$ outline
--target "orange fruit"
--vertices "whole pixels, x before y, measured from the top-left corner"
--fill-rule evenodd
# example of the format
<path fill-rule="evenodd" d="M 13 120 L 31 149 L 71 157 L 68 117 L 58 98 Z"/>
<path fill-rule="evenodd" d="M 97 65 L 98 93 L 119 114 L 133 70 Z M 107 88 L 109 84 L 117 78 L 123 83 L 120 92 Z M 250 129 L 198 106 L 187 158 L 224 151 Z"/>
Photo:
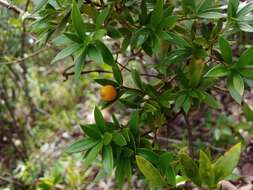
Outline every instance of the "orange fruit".
<path fill-rule="evenodd" d="M 117 92 L 115 87 L 111 85 L 107 85 L 103 86 L 100 90 L 100 96 L 103 101 L 105 101 L 109 102 L 115 100 L 115 99 L 117 96 Z"/>

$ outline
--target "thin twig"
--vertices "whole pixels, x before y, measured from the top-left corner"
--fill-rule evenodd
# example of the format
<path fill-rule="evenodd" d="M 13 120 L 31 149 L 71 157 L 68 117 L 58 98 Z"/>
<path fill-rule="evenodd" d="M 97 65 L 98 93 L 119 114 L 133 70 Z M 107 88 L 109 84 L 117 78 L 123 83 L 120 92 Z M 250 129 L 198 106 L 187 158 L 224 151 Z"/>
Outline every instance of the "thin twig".
<path fill-rule="evenodd" d="M 44 47 L 46 48 L 39 49 L 39 50 L 32 53 L 22 58 L 11 61 L 5 62 L 0 63 L 0 67 L 2 65 L 19 64 L 26 60 L 35 56 L 48 49 L 48 47 Z"/>
<path fill-rule="evenodd" d="M 19 15 L 27 15 L 26 18 L 27 19 L 35 20 L 39 18 L 37 17 L 36 17 L 27 12 L 27 8 L 26 11 L 23 10 L 16 6 L 11 4 L 11 3 L 6 0 L 0 0 L 0 5 L 2 5 L 15 13 Z"/>
<path fill-rule="evenodd" d="M 94 70 L 82 71 L 81 74 L 98 73 L 113 73 L 111 71 L 96 69 Z M 62 74 L 65 78 L 65 80 L 67 80 L 69 76 L 73 75 L 76 73 L 72 72 L 67 73 L 69 72 L 63 72 Z"/>

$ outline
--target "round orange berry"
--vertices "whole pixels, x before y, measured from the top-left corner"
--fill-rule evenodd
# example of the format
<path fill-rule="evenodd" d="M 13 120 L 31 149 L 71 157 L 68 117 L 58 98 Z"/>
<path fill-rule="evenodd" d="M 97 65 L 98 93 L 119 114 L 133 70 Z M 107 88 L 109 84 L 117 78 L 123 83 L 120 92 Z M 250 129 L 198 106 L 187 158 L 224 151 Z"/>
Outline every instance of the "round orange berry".
<path fill-rule="evenodd" d="M 105 101 L 109 102 L 115 100 L 115 99 L 117 96 L 117 92 L 115 87 L 111 85 L 107 85 L 103 86 L 100 90 L 100 96 L 103 101 Z"/>

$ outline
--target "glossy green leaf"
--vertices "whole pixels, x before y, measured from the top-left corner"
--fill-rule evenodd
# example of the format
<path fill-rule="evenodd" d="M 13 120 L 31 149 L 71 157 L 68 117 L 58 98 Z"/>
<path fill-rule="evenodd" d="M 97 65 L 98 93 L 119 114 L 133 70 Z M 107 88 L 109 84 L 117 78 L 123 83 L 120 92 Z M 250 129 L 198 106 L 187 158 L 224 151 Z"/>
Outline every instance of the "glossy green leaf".
<path fill-rule="evenodd" d="M 219 101 L 218 101 L 211 95 L 206 92 L 205 91 L 205 96 L 204 103 L 205 103 L 209 106 L 213 108 L 217 109 L 221 108 L 221 105 Z"/>
<path fill-rule="evenodd" d="M 190 158 L 187 154 L 183 153 L 179 154 L 179 156 L 180 162 L 182 166 L 182 170 L 183 174 L 184 175 L 188 178 L 192 180 L 196 185 L 200 185 L 199 169 L 197 165 L 192 158 Z"/>
<path fill-rule="evenodd" d="M 148 161 L 142 157 L 137 155 L 136 158 L 137 165 L 138 167 L 145 177 L 150 184 L 151 186 L 158 187 L 163 187 L 164 185 L 164 180 L 159 171 Z"/>
<path fill-rule="evenodd" d="M 84 39 L 85 38 L 85 34 L 86 30 L 85 32 L 84 22 L 83 22 L 81 14 L 78 6 L 75 0 L 73 0 L 73 5 L 71 15 L 72 20 L 73 24 L 74 27 L 76 32 L 77 32 L 81 39 Z"/>
<path fill-rule="evenodd" d="M 151 15 L 151 25 L 154 27 L 156 27 L 162 19 L 163 13 L 163 8 L 164 0 L 156 0 L 156 3 L 153 11 Z"/>
<path fill-rule="evenodd" d="M 158 27 L 158 29 L 169 29 L 175 26 L 176 23 L 179 18 L 177 17 L 179 16 L 176 16 L 172 15 L 174 16 L 169 16 L 163 19 L 162 20 Z"/>
<path fill-rule="evenodd" d="M 239 0 L 229 0 L 228 3 L 228 7 L 227 11 L 228 17 L 232 17 L 236 18 L 236 15 L 239 4 Z"/>
<path fill-rule="evenodd" d="M 223 14 L 218 12 L 204 12 L 199 14 L 198 15 L 199 18 L 212 19 L 219 19 L 224 18 L 227 16 Z"/>
<path fill-rule="evenodd" d="M 80 76 L 85 64 L 85 60 L 87 55 L 86 50 L 83 48 L 77 56 L 76 56 L 74 60 L 74 64 L 75 80 L 78 81 L 80 77 Z"/>
<path fill-rule="evenodd" d="M 94 113 L 94 117 L 96 122 L 96 124 L 102 133 L 103 132 L 106 130 L 106 126 L 103 116 L 98 107 L 95 107 Z"/>
<path fill-rule="evenodd" d="M 249 122 L 253 122 L 253 110 L 248 104 L 244 103 L 243 105 L 243 109 L 242 107 L 244 115 L 247 121 Z"/>
<path fill-rule="evenodd" d="M 221 53 L 222 56 L 225 61 L 230 64 L 232 63 L 232 50 L 227 40 L 225 40 L 222 36 L 219 40 L 219 45 Z"/>
<path fill-rule="evenodd" d="M 118 162 L 117 161 L 117 165 L 115 173 L 116 182 L 119 190 L 122 189 L 122 188 L 125 178 L 129 178 L 131 175 L 131 163 L 129 159 L 126 159 L 120 158 Z"/>
<path fill-rule="evenodd" d="M 112 65 L 113 74 L 115 79 L 118 83 L 122 85 L 123 83 L 123 78 L 121 72 L 121 71 L 116 63 L 113 67 Z"/>
<path fill-rule="evenodd" d="M 239 143 L 235 145 L 230 149 L 222 156 L 217 159 L 213 166 L 215 171 L 215 177 L 217 181 L 218 181 L 228 176 L 232 173 L 233 170 L 236 166 L 239 160 L 241 151 L 241 143 Z"/>
<path fill-rule="evenodd" d="M 159 164 L 159 155 L 150 149 L 148 148 L 137 148 L 137 154 L 141 156 L 145 159 L 154 164 Z"/>
<path fill-rule="evenodd" d="M 199 174 L 203 184 L 205 184 L 209 187 L 211 188 L 215 185 L 215 175 L 212 163 L 208 156 L 207 156 L 205 152 L 201 151 L 200 150 L 199 163 Z"/>
<path fill-rule="evenodd" d="M 83 44 L 83 40 L 77 33 L 71 32 L 64 32 L 64 36 L 66 37 L 73 42 L 80 43 L 78 44 Z"/>
<path fill-rule="evenodd" d="M 248 49 L 243 52 L 238 61 L 236 64 L 236 67 L 241 68 L 242 68 L 249 65 L 253 64 L 253 47 L 252 47 Z"/>
<path fill-rule="evenodd" d="M 105 44 L 99 41 L 96 41 L 96 47 L 99 48 L 102 54 L 103 59 L 105 63 L 111 66 L 114 66 L 115 64 L 115 62 L 113 56 L 110 51 Z"/>
<path fill-rule="evenodd" d="M 243 30 L 241 31 L 252 33 L 253 31 L 253 26 L 249 24 L 246 22 L 239 22 L 239 26 L 240 30 Z"/>
<path fill-rule="evenodd" d="M 253 68 L 241 68 L 243 69 L 239 69 L 239 72 L 241 76 L 248 78 L 253 78 Z"/>
<path fill-rule="evenodd" d="M 69 153 L 67 154 L 71 154 L 85 151 L 91 148 L 100 142 L 99 141 L 99 140 L 94 139 L 87 137 L 88 138 L 77 140 L 77 141 L 73 143 L 64 150 L 64 152 Z"/>
<path fill-rule="evenodd" d="M 214 78 L 219 77 L 223 77 L 228 75 L 230 71 L 227 67 L 221 64 L 219 64 L 215 66 L 208 71 L 204 76 L 207 77 L 212 77 Z"/>
<path fill-rule="evenodd" d="M 232 97 L 237 103 L 241 104 L 242 99 L 242 95 L 238 92 L 234 85 L 233 78 L 231 77 L 229 77 L 227 81 L 227 87 L 229 91 L 229 92 Z"/>
<path fill-rule="evenodd" d="M 109 144 L 108 146 L 104 146 L 103 149 L 102 157 L 103 163 L 103 167 L 106 172 L 110 175 L 112 173 L 114 160 L 113 157 L 113 153 L 112 148 Z"/>
<path fill-rule="evenodd" d="M 105 132 L 103 139 L 104 143 L 104 145 L 107 145 L 111 142 L 112 138 L 112 134 L 108 132 Z"/>
<path fill-rule="evenodd" d="M 103 86 L 106 85 L 111 85 L 117 87 L 118 85 L 118 83 L 114 81 L 109 79 L 103 79 L 105 78 L 101 79 L 103 78 L 99 79 L 94 79 L 94 81 Z"/>
<path fill-rule="evenodd" d="M 240 9 L 238 11 L 237 16 L 239 19 L 251 12 L 253 9 L 253 3 L 249 3 L 247 4 Z"/>
<path fill-rule="evenodd" d="M 96 139 L 100 139 L 101 138 L 101 134 L 99 130 L 96 126 L 97 125 L 82 125 L 81 127 L 85 134 L 92 138 Z"/>
<path fill-rule="evenodd" d="M 190 1 L 192 0 L 188 1 L 190 0 L 181 0 L 182 5 L 185 15 L 189 15 L 196 12 L 196 2 L 194 0 Z"/>
<path fill-rule="evenodd" d="M 131 71 L 132 79 L 133 79 L 136 86 L 140 89 L 144 88 L 143 87 L 143 84 L 141 79 L 140 76 L 139 72 L 135 69 L 132 69 Z"/>
<path fill-rule="evenodd" d="M 234 76 L 233 74 L 233 83 L 234 87 L 238 93 L 242 96 L 243 96 L 244 90 L 244 82 L 242 78 L 239 74 L 235 74 Z"/>
<path fill-rule="evenodd" d="M 90 43 L 87 47 L 87 53 L 90 59 L 95 62 L 98 63 L 103 63 L 103 58 L 101 53 L 99 49 L 95 46 L 91 44 Z"/>
<path fill-rule="evenodd" d="M 85 158 L 84 163 L 85 166 L 88 166 L 94 161 L 101 150 L 103 146 L 103 142 L 101 142 L 96 145 L 90 150 Z"/>
<path fill-rule="evenodd" d="M 109 15 L 111 7 L 110 9 L 110 6 L 109 6 L 105 8 L 99 13 L 99 14 L 96 19 L 96 28 L 99 28 L 103 23 Z"/>
<path fill-rule="evenodd" d="M 53 63 L 63 59 L 69 56 L 75 52 L 79 50 L 81 50 L 79 49 L 83 46 L 79 44 L 74 44 L 70 46 L 65 48 L 58 53 L 52 61 L 51 63 Z"/>
<path fill-rule="evenodd" d="M 175 109 L 178 110 L 181 108 L 185 101 L 187 96 L 184 94 L 183 95 L 177 96 L 175 103 Z"/>
<path fill-rule="evenodd" d="M 123 146 L 127 145 L 127 143 L 123 135 L 119 133 L 114 133 L 113 136 L 113 141 L 119 146 Z"/>
<path fill-rule="evenodd" d="M 135 137 L 138 133 L 139 135 L 139 111 L 137 110 L 133 112 L 130 119 L 129 124 L 129 128 Z"/>

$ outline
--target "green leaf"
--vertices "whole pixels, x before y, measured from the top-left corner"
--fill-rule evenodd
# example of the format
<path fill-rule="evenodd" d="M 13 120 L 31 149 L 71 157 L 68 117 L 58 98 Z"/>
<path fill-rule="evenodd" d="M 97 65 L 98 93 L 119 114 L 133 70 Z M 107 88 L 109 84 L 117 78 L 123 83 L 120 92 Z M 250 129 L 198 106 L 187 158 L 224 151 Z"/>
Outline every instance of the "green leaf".
<path fill-rule="evenodd" d="M 253 47 L 252 47 L 248 49 L 243 52 L 238 61 L 236 64 L 236 67 L 241 68 L 242 68 L 249 65 L 253 63 Z"/>
<path fill-rule="evenodd" d="M 220 37 L 219 41 L 219 45 L 221 53 L 222 56 L 225 61 L 230 64 L 232 63 L 232 50 L 227 40 L 226 40 L 222 37 Z"/>
<path fill-rule="evenodd" d="M 196 6 L 195 2 L 196 4 L 195 0 L 189 0 L 191 1 L 187 0 L 181 0 L 183 9 L 185 14 L 186 15 L 191 14 L 196 12 Z"/>
<path fill-rule="evenodd" d="M 103 58 L 99 49 L 95 46 L 91 44 L 90 43 L 87 47 L 87 53 L 90 59 L 95 62 L 98 63 L 103 63 Z"/>
<path fill-rule="evenodd" d="M 223 65 L 221 64 L 219 64 L 215 66 L 208 71 L 204 76 L 207 77 L 212 77 L 214 78 L 227 76 L 229 74 L 230 70 Z"/>
<path fill-rule="evenodd" d="M 239 4 L 239 0 L 229 0 L 228 5 L 228 10 L 227 8 L 228 16 L 228 17 L 232 17 L 236 18 L 236 14 L 238 9 Z"/>
<path fill-rule="evenodd" d="M 205 91 L 205 96 L 204 103 L 205 103 L 209 106 L 213 108 L 217 109 L 221 108 L 221 105 L 219 101 L 218 101 L 211 95 L 206 92 Z"/>
<path fill-rule="evenodd" d="M 173 155 L 171 153 L 167 152 L 164 153 L 160 156 L 159 163 L 160 170 L 164 172 L 162 173 L 165 173 L 165 175 L 167 183 L 173 186 L 176 186 L 176 174 L 174 168 L 175 167 L 172 167 L 170 163 L 174 160 Z"/>
<path fill-rule="evenodd" d="M 136 110 L 132 113 L 129 123 L 129 128 L 130 130 L 133 134 L 135 137 L 138 133 L 139 135 L 139 112 L 140 111 Z"/>
<path fill-rule="evenodd" d="M 241 104 L 242 98 L 242 96 L 235 87 L 234 85 L 233 78 L 231 77 L 229 77 L 227 81 L 227 87 L 229 91 L 229 92 L 232 97 L 237 103 Z"/>
<path fill-rule="evenodd" d="M 93 39 L 96 40 L 102 40 L 102 39 L 107 33 L 108 32 L 104 29 L 100 29 L 96 31 L 95 31 L 93 35 Z"/>
<path fill-rule="evenodd" d="M 233 170 L 236 166 L 238 162 L 240 157 L 241 147 L 241 143 L 239 143 L 235 145 L 222 156 L 218 158 L 214 164 L 213 165 L 215 171 L 215 175 L 216 181 L 223 179 L 231 174 Z"/>
<path fill-rule="evenodd" d="M 73 42 L 80 43 L 78 44 L 83 44 L 83 39 L 80 37 L 79 37 L 77 33 L 69 32 L 64 32 L 64 36 L 66 37 Z"/>
<path fill-rule="evenodd" d="M 182 106 L 185 113 L 188 113 L 191 107 L 192 101 L 190 97 L 188 96 L 186 96 L 185 100 Z"/>
<path fill-rule="evenodd" d="M 87 155 L 84 161 L 84 164 L 86 167 L 90 165 L 96 158 L 98 154 L 101 150 L 103 146 L 103 142 L 101 142 L 99 143 L 90 150 Z"/>
<path fill-rule="evenodd" d="M 159 24 L 158 29 L 169 29 L 175 26 L 176 23 L 179 18 L 180 17 L 176 16 L 172 15 L 174 16 L 167 16 L 166 18 L 162 19 L 161 23 Z"/>
<path fill-rule="evenodd" d="M 34 13 L 40 10 L 43 6 L 47 4 L 48 0 L 38 0 L 40 1 L 35 1 L 35 5 L 36 5 L 33 12 Z M 39 3 L 36 3 L 37 2 Z"/>
<path fill-rule="evenodd" d="M 211 161 L 208 156 L 207 156 L 205 152 L 201 151 L 200 150 L 199 163 L 199 173 L 201 181 L 205 184 L 210 188 L 212 188 L 215 184 L 215 176 L 213 166 Z"/>
<path fill-rule="evenodd" d="M 115 81 L 108 79 L 94 79 L 94 81 L 103 86 L 107 85 L 111 85 L 117 87 L 118 85 Z"/>
<path fill-rule="evenodd" d="M 180 162 L 182 166 L 182 170 L 183 174 L 184 175 L 188 178 L 192 180 L 192 182 L 196 184 L 196 185 L 200 185 L 199 173 L 199 169 L 197 165 L 192 158 L 190 158 L 187 154 L 183 153 L 179 154 L 179 156 Z"/>
<path fill-rule="evenodd" d="M 151 15 L 151 24 L 154 28 L 159 24 L 162 19 L 163 13 L 163 8 L 164 0 L 156 0 L 156 3 L 153 11 Z"/>
<path fill-rule="evenodd" d="M 69 154 L 77 153 L 80 152 L 85 151 L 91 148 L 100 142 L 98 141 L 100 140 L 96 140 L 88 137 L 87 138 L 78 140 L 66 148 L 64 151 L 65 152 Z"/>
<path fill-rule="evenodd" d="M 203 12 L 205 13 L 201 13 L 197 15 L 199 18 L 212 19 L 220 19 L 225 17 L 227 16 L 223 14 L 218 12 Z"/>
<path fill-rule="evenodd" d="M 137 148 L 137 154 L 141 156 L 145 159 L 154 164 L 159 164 L 159 155 L 151 150 L 152 149 L 146 148 Z"/>
<path fill-rule="evenodd" d="M 199 3 L 198 4 L 197 12 L 200 13 L 208 11 L 207 10 L 212 8 L 213 6 L 213 0 L 203 0 Z"/>
<path fill-rule="evenodd" d="M 168 33 L 164 31 L 162 31 L 158 34 L 160 38 L 166 40 L 171 43 L 177 45 L 179 47 L 191 47 L 191 44 L 183 38 L 184 37 L 177 34 L 173 33 L 172 32 Z"/>
<path fill-rule="evenodd" d="M 77 57 L 75 57 L 74 63 L 75 67 L 74 68 L 75 76 L 75 80 L 78 81 L 80 77 L 80 76 L 85 64 L 86 55 L 86 51 L 84 47 L 79 54 L 78 53 Z"/>
<path fill-rule="evenodd" d="M 94 113 L 94 117 L 96 122 L 96 124 L 102 133 L 103 132 L 106 130 L 106 126 L 103 116 L 98 107 L 95 107 Z"/>
<path fill-rule="evenodd" d="M 175 109 L 178 110 L 181 108 L 185 101 L 187 96 L 184 94 L 183 95 L 177 96 L 175 103 Z"/>
<path fill-rule="evenodd" d="M 104 141 L 104 145 L 107 145 L 111 142 L 112 138 L 112 134 L 107 132 L 105 132 L 103 140 Z"/>
<path fill-rule="evenodd" d="M 114 66 L 112 66 L 113 74 L 115 79 L 119 84 L 123 84 L 123 78 L 121 72 L 121 71 L 116 63 L 115 65 L 114 63 Z"/>
<path fill-rule="evenodd" d="M 253 31 L 253 27 L 249 24 L 246 22 L 239 22 L 239 26 L 240 30 L 243 30 L 241 31 L 252 33 Z"/>
<path fill-rule="evenodd" d="M 253 68 L 241 68 L 243 69 L 239 69 L 239 72 L 241 76 L 248 78 L 253 78 Z"/>
<path fill-rule="evenodd" d="M 140 76 L 139 72 L 135 69 L 132 69 L 131 71 L 131 75 L 134 82 L 136 86 L 140 89 L 144 88 L 143 87 L 143 84 L 141 79 Z"/>
<path fill-rule="evenodd" d="M 237 16 L 239 19 L 243 17 L 249 13 L 253 10 L 253 3 L 249 3 L 245 5 L 245 6 L 238 10 Z"/>
<path fill-rule="evenodd" d="M 138 167 L 145 177 L 150 184 L 151 186 L 158 187 L 163 187 L 164 185 L 164 180 L 159 171 L 148 161 L 142 157 L 137 155 L 136 158 L 137 165 Z"/>
<path fill-rule="evenodd" d="M 101 134 L 99 130 L 96 126 L 97 125 L 83 125 L 81 126 L 82 130 L 86 133 L 85 134 L 92 138 L 97 139 L 101 139 Z"/>
<path fill-rule="evenodd" d="M 69 56 L 75 52 L 79 50 L 81 50 L 79 49 L 83 46 L 79 44 L 74 43 L 76 44 L 72 44 L 71 46 L 65 48 L 58 53 L 52 61 L 51 63 L 54 63 Z"/>
<path fill-rule="evenodd" d="M 119 146 L 123 146 L 127 145 L 127 143 L 123 135 L 119 133 L 114 133 L 113 136 L 113 141 Z"/>
<path fill-rule="evenodd" d="M 113 56 L 110 51 L 105 44 L 99 41 L 96 41 L 96 47 L 99 48 L 102 54 L 104 62 L 109 65 L 112 66 L 116 65 L 115 64 L 115 62 Z"/>
<path fill-rule="evenodd" d="M 73 4 L 71 16 L 73 24 L 74 27 L 76 32 L 77 32 L 81 39 L 84 39 L 85 37 L 85 31 L 86 33 L 85 29 L 81 14 L 78 6 L 76 2 L 74 1 L 76 0 L 72 0 Z"/>
<path fill-rule="evenodd" d="M 99 14 L 96 19 L 96 28 L 98 29 L 106 19 L 108 16 L 110 12 L 110 8 L 111 9 L 109 5 L 108 7 L 104 8 Z"/>
<path fill-rule="evenodd" d="M 127 178 L 131 176 L 131 163 L 129 159 L 120 158 L 117 163 L 116 171 L 115 174 L 116 182 L 118 186 L 118 188 L 119 190 L 122 189 L 122 188 L 125 178 Z"/>
<path fill-rule="evenodd" d="M 238 93 L 242 96 L 243 96 L 244 90 L 244 82 L 242 78 L 239 74 L 235 74 L 234 76 L 233 74 L 233 81 L 234 87 Z"/>
<path fill-rule="evenodd" d="M 243 109 L 242 107 L 244 115 L 247 121 L 249 122 L 253 122 L 253 110 L 248 104 L 244 103 L 243 105 Z"/>
<path fill-rule="evenodd" d="M 103 161 L 103 167 L 106 172 L 110 175 L 112 173 L 113 167 L 113 161 L 114 163 L 113 156 L 112 148 L 109 144 L 108 146 L 104 146 L 103 149 L 102 159 Z"/>

